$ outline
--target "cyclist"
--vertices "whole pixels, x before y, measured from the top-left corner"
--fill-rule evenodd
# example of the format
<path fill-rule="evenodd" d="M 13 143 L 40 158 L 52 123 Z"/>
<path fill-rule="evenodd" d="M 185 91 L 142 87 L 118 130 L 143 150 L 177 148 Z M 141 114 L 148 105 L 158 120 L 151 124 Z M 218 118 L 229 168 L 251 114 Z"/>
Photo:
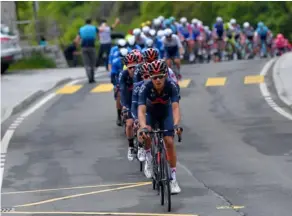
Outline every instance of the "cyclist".
<path fill-rule="evenodd" d="M 142 48 L 144 48 L 145 44 L 146 38 L 142 33 L 141 35 L 141 30 L 138 28 L 137 28 L 133 30 L 133 35 L 135 36 L 135 40 L 138 45 Z"/>
<path fill-rule="evenodd" d="M 257 26 L 257 28 L 255 32 L 255 37 L 257 40 L 260 39 L 261 49 L 261 57 L 265 56 L 267 51 L 267 39 L 270 34 L 270 33 L 269 29 L 265 26 L 263 22 L 259 22 Z"/>
<path fill-rule="evenodd" d="M 178 78 L 181 79 L 180 68 L 181 61 L 180 60 L 180 55 L 183 55 L 184 51 L 183 47 L 177 35 L 173 34 L 171 29 L 166 29 L 165 31 L 165 35 L 162 39 L 162 40 L 164 47 L 166 60 L 168 67 L 172 68 L 171 67 L 172 63 L 172 58 L 174 58 L 174 63 L 176 64 L 178 71 Z"/>
<path fill-rule="evenodd" d="M 222 56 L 221 55 L 224 48 L 224 40 L 223 40 L 225 35 L 224 34 L 224 30 L 223 19 L 221 17 L 217 17 L 216 20 L 216 24 L 215 22 L 213 30 L 214 36 L 218 44 L 218 47 L 221 53 L 219 56 L 220 60 Z"/>
<path fill-rule="evenodd" d="M 130 36 L 130 38 L 129 36 L 127 40 L 128 44 L 128 48 L 131 50 L 136 49 L 141 50 L 141 48 L 137 43 L 136 45 L 135 37 L 134 36 Z"/>
<path fill-rule="evenodd" d="M 245 40 L 245 49 L 249 52 L 248 56 L 249 55 L 255 54 L 253 52 L 253 42 L 254 34 L 254 30 L 252 26 L 250 26 L 249 22 L 245 22 L 243 25 L 243 29 L 242 33 L 243 37 Z"/>
<path fill-rule="evenodd" d="M 131 109 L 132 115 L 134 119 L 134 123 L 135 127 L 138 127 L 138 106 L 139 92 L 140 88 L 145 82 L 145 81 L 149 80 L 150 74 L 149 76 L 148 69 L 148 64 L 150 64 L 146 62 L 142 64 L 141 69 L 141 75 L 143 80 L 134 84 L 134 88 L 132 96 L 132 104 Z M 141 143 L 143 143 L 143 140 L 139 139 L 139 137 L 138 135 L 140 130 L 139 129 L 137 133 L 138 143 L 139 141 L 137 156 L 140 162 L 145 161 L 146 153 L 144 147 L 142 147 Z"/>
<path fill-rule="evenodd" d="M 150 38 L 151 38 L 150 31 L 150 27 L 148 26 L 144 26 L 142 29 L 142 34 L 146 39 L 146 40 Z"/>
<path fill-rule="evenodd" d="M 148 179 L 152 177 L 152 172 L 151 140 L 148 133 L 157 121 L 160 129 L 165 130 L 171 130 L 163 133 L 171 169 L 171 194 L 180 193 L 181 190 L 177 182 L 176 175 L 176 153 L 174 145 L 174 135 L 173 130 L 180 135 L 181 131 L 179 126 L 180 118 L 179 95 L 177 85 L 166 77 L 168 68 L 166 62 L 163 60 L 157 60 L 149 64 L 148 68 L 151 80 L 142 85 L 139 91 L 138 113 L 139 123 L 141 128 L 141 137 L 145 140 L 146 158 L 144 170 L 145 175 Z"/>
<path fill-rule="evenodd" d="M 199 20 L 195 18 L 193 19 L 192 20 L 192 38 L 194 42 L 194 47 L 198 47 L 196 49 L 196 54 L 200 55 L 201 53 L 202 44 L 202 40 L 200 40 L 201 30 L 199 26 Z"/>
<path fill-rule="evenodd" d="M 109 66 L 108 64 L 109 71 L 111 71 L 111 67 L 113 58 L 120 56 L 119 55 L 119 49 L 124 48 L 126 47 L 127 43 L 125 39 L 120 39 L 117 41 L 117 45 L 112 47 L 110 51 L 109 58 Z"/>
<path fill-rule="evenodd" d="M 124 69 L 123 68 L 122 57 L 126 56 L 128 53 L 128 49 L 124 48 L 120 48 L 118 52 L 119 52 L 118 56 L 116 56 L 112 59 L 111 66 L 111 83 L 113 84 L 114 88 L 114 98 L 116 102 L 117 116 L 117 122 L 116 122 L 118 126 L 121 126 L 121 109 L 122 109 L 120 101 L 119 85 L 118 80 L 120 72 Z"/>
<path fill-rule="evenodd" d="M 192 38 L 192 29 L 190 24 L 188 23 L 186 18 L 184 17 L 183 16 L 180 20 L 181 25 L 179 26 L 178 30 L 178 34 L 181 39 L 181 41 L 186 41 L 188 45 L 188 50 L 190 54 L 189 59 L 190 62 L 194 61 L 195 56 L 193 52 L 193 48 L 194 46 Z"/>
<path fill-rule="evenodd" d="M 135 157 L 134 153 L 134 149 L 133 128 L 133 118 L 131 114 L 132 93 L 133 87 L 133 79 L 135 68 L 138 63 L 136 55 L 132 52 L 131 52 L 124 57 L 124 63 L 126 66 L 128 68 L 120 73 L 119 80 L 121 99 L 122 111 L 123 115 L 126 120 L 126 135 L 128 139 L 129 144 L 128 151 L 128 156 L 127 156 L 129 161 L 133 161 L 134 157 Z"/>
<path fill-rule="evenodd" d="M 132 53 L 133 51 L 136 56 L 138 62 L 136 66 L 134 74 L 134 79 L 133 77 L 134 83 L 136 83 L 142 81 L 141 71 L 141 67 L 144 62 L 143 55 L 141 51 L 137 50 L 133 50 Z"/>
<path fill-rule="evenodd" d="M 288 46 L 287 41 L 283 35 L 283 34 L 280 33 L 278 34 L 277 35 L 273 42 L 273 50 L 277 51 L 276 55 L 277 54 L 280 53 L 284 53 L 288 50 Z"/>
<path fill-rule="evenodd" d="M 163 58 L 164 56 L 164 46 L 162 41 L 163 35 L 164 37 L 164 32 L 163 30 L 159 30 L 157 33 L 157 35 L 154 41 L 155 45 L 159 51 L 160 57 Z"/>

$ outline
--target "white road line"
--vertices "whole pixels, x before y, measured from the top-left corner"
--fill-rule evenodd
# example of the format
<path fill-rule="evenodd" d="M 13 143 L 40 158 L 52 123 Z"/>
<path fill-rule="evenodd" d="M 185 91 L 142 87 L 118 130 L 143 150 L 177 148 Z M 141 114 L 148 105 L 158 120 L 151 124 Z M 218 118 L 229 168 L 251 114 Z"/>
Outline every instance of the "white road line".
<path fill-rule="evenodd" d="M 54 91 L 53 93 L 51 93 L 44 98 L 33 106 L 24 111 L 9 127 L 7 131 L 5 133 L 2 140 L 1 141 L 1 154 L 6 154 L 7 152 L 8 146 L 11 139 L 14 133 L 16 128 L 20 125 L 22 121 L 30 115 L 37 110 L 46 103 L 52 99 L 57 95 Z M 4 173 L 4 169 L 5 157 L 2 163 L 2 161 L 1 160 L 0 175 L 0 187 L 2 188 L 3 177 Z M 87 78 L 80 78 L 82 79 L 77 79 L 63 85 L 72 85 L 82 81 L 87 80 Z M 100 73 L 96 75 L 95 78 L 105 75 L 105 73 Z"/>
<path fill-rule="evenodd" d="M 270 93 L 268 90 L 267 86 L 265 82 L 264 82 L 259 85 L 261 92 L 267 103 L 267 104 L 280 114 L 289 119 L 292 120 L 292 115 L 277 105 L 271 97 Z M 267 62 L 259 75 L 266 76 L 267 73 L 271 66 L 276 60 L 277 59 L 271 59 L 268 63 Z"/>

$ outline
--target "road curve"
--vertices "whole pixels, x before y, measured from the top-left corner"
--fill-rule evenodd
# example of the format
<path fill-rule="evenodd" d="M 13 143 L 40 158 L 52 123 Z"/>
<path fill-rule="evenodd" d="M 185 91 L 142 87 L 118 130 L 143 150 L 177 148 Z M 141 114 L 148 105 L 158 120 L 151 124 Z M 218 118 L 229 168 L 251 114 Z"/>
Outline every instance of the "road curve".
<path fill-rule="evenodd" d="M 273 110 L 266 102 L 261 93 L 258 84 L 264 80 L 259 75 L 266 62 L 265 60 L 254 60 L 201 65 L 186 65 L 181 69 L 187 84 L 182 90 L 181 108 L 184 131 L 182 143 L 177 143 L 178 165 L 178 178 L 183 192 L 173 197 L 173 215 L 228 216 L 246 215 L 255 216 L 291 215 L 292 209 L 292 171 L 291 167 L 292 157 L 292 122 Z M 96 86 L 85 83 L 76 83 L 75 91 L 67 89 L 67 94 L 58 94 L 40 108 L 18 124 L 10 141 L 5 162 L 4 177 L 2 187 L 2 207 L 11 209 L 11 214 L 34 215 L 34 214 L 83 215 L 87 213 L 93 215 L 104 215 L 111 212 L 115 215 L 163 215 L 167 212 L 159 203 L 159 198 L 151 188 L 149 182 L 139 171 L 138 162 L 128 162 L 126 157 L 127 143 L 122 130 L 115 125 L 115 109 L 112 92 L 90 92 Z M 104 85 L 101 90 L 105 91 L 110 85 Z"/>

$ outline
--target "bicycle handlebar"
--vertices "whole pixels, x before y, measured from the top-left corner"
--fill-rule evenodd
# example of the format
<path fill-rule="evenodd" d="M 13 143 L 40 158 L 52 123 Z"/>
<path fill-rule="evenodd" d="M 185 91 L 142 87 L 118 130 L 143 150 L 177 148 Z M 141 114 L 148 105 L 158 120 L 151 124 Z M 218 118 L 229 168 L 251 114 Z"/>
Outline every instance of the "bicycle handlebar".
<path fill-rule="evenodd" d="M 156 133 L 160 134 L 164 132 L 174 132 L 175 130 L 174 129 L 170 130 L 164 130 L 156 129 L 158 130 L 153 130 L 146 133 L 153 134 L 158 134 Z M 178 142 L 181 142 L 182 138 L 182 136 L 181 135 L 177 135 L 178 137 Z M 182 132 L 183 130 L 183 128 L 179 128 L 181 129 Z M 141 135 L 143 132 L 138 133 Z"/>

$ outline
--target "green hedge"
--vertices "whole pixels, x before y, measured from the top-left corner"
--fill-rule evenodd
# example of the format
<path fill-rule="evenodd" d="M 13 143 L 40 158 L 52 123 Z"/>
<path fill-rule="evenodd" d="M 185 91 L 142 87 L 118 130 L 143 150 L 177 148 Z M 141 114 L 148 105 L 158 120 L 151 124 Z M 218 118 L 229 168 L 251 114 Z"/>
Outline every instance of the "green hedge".
<path fill-rule="evenodd" d="M 25 57 L 22 59 L 14 63 L 9 67 L 9 71 L 15 70 L 34 69 L 39 69 L 52 68 L 56 68 L 56 65 L 53 59 L 47 57 L 40 53 L 34 53 L 29 57 Z"/>

